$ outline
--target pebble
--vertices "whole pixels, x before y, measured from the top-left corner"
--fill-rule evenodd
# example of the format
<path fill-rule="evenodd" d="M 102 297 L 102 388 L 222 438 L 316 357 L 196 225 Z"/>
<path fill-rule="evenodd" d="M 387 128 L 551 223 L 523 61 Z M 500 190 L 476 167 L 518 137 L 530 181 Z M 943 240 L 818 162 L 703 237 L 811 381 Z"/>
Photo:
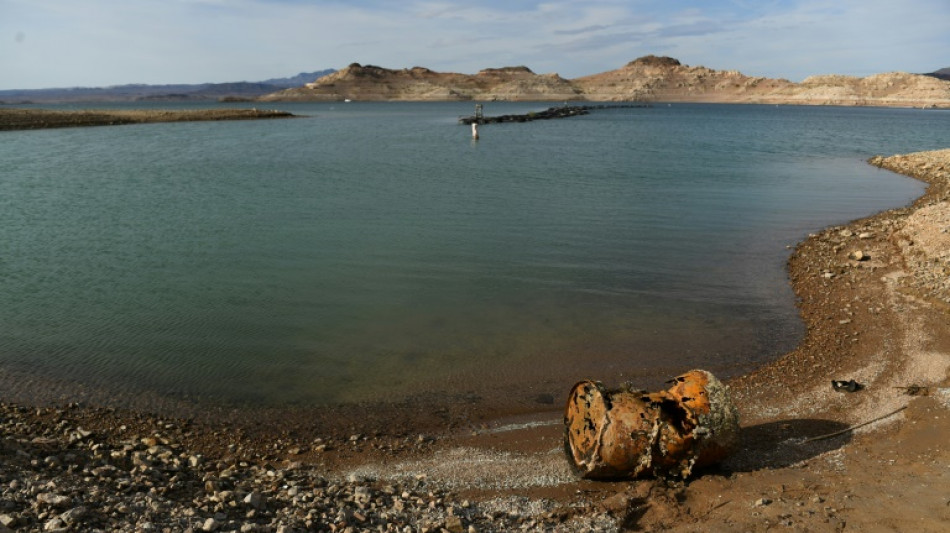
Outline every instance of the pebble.
<path fill-rule="evenodd" d="M 264 504 L 264 499 L 261 493 L 255 490 L 251 492 L 245 497 L 243 501 L 247 504 L 256 509 L 262 508 Z"/>
<path fill-rule="evenodd" d="M 52 507 L 64 507 L 70 503 L 70 498 L 61 495 L 50 493 L 39 493 L 36 498 L 37 503 Z"/>

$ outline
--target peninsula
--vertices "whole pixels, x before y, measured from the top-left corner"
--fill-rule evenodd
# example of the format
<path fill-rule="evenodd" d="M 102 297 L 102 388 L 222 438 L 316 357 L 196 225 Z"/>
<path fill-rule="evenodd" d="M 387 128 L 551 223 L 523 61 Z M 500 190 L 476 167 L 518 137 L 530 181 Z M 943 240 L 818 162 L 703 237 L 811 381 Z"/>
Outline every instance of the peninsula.
<path fill-rule="evenodd" d="M 246 109 L 157 110 L 83 110 L 71 111 L 40 109 L 0 108 L 0 131 L 87 126 L 95 126 L 167 122 L 238 120 L 289 118 L 295 116 L 289 112 L 270 110 Z"/>

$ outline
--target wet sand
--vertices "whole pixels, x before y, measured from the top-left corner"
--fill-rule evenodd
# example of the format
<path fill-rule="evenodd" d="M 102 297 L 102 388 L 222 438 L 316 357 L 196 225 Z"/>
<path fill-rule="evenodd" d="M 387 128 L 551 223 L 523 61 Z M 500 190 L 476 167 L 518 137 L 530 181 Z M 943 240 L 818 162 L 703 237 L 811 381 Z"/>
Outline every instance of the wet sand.
<path fill-rule="evenodd" d="M 0 131 L 9 130 L 23 130 L 70 127 L 99 126 L 165 122 L 239 120 L 285 118 L 293 117 L 292 113 L 270 110 L 246 109 L 216 109 L 194 110 L 81 110 L 71 111 L 36 109 L 8 108 L 0 107 Z"/>
<path fill-rule="evenodd" d="M 621 529 L 704 531 L 762 531 L 780 526 L 809 531 L 874 530 L 944 531 L 950 520 L 950 250 L 950 150 L 871 159 L 872 164 L 929 182 L 927 193 L 913 204 L 811 235 L 793 251 L 788 270 L 807 331 L 799 347 L 771 363 L 729 382 L 742 417 L 742 447 L 722 465 L 695 473 L 690 480 L 595 482 L 574 479 L 561 452 L 561 397 L 526 397 L 507 411 L 487 411 L 464 393 L 450 399 L 422 394 L 394 405 L 356 405 L 332 409 L 246 413 L 210 409 L 184 418 L 111 408 L 96 391 L 76 391 L 68 382 L 19 388 L 47 390 L 45 408 L 26 408 L 29 399 L 6 394 L 2 420 L 0 499 L 8 502 L 0 513 L 14 517 L 15 529 L 34 530 L 78 507 L 87 507 L 72 527 L 133 531 L 146 521 L 158 528 L 239 529 L 250 531 L 401 529 L 472 531 L 523 529 L 576 531 Z M 72 500 L 57 507 L 24 490 L 50 482 Z M 833 391 L 831 380 L 856 379 L 864 388 L 852 393 Z M 116 488 L 118 476 L 95 473 L 106 464 L 124 474 L 121 490 Z M 253 491 L 265 496 L 267 505 L 254 506 Z M 577 379 L 594 378 L 615 386 L 610 376 L 581 376 Z M 142 513 L 121 512 L 140 504 Z M 162 456 L 162 442 L 175 453 Z M 143 395 L 141 405 L 159 405 Z M 79 428 L 92 434 L 75 440 Z M 0 375 L 8 383 L 23 376 Z"/>

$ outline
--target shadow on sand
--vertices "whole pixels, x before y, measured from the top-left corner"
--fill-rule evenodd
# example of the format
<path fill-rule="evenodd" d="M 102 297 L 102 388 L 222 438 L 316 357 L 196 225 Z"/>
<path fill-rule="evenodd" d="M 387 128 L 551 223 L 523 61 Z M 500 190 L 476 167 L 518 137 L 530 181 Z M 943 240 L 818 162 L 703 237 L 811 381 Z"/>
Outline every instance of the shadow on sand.
<path fill-rule="evenodd" d="M 812 458 L 826 452 L 837 449 L 851 441 L 851 433 L 847 431 L 839 435 L 818 439 L 847 429 L 848 425 L 835 421 L 816 419 L 791 419 L 759 424 L 741 428 L 739 449 L 723 462 L 717 469 L 728 472 L 745 472 L 766 469 L 786 467 Z"/>

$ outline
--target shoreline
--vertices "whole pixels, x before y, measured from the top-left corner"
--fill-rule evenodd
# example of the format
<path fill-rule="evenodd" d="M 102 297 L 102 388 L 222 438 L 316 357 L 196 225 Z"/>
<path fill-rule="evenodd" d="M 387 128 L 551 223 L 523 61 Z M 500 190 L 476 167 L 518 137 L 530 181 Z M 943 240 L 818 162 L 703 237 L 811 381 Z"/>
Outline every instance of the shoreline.
<path fill-rule="evenodd" d="M 0 107 L 0 131 L 9 131 L 75 127 L 81 127 L 172 122 L 270 119 L 295 117 L 292 113 L 273 110 L 243 109 L 162 110 L 57 110 L 12 108 Z"/>
<path fill-rule="evenodd" d="M 930 183 L 925 193 L 911 205 L 817 232 L 798 245 L 787 264 L 807 333 L 797 348 L 762 367 L 728 381 L 743 425 L 741 449 L 717 468 L 699 472 L 685 482 L 648 480 L 607 483 L 575 480 L 561 454 L 560 398 L 502 419 L 467 420 L 465 408 L 425 414 L 425 398 L 398 406 L 411 415 L 430 418 L 421 433 L 408 425 L 399 435 L 365 432 L 381 414 L 359 413 L 359 407 L 322 414 L 327 417 L 351 417 L 361 425 L 350 434 L 314 436 L 305 429 L 319 426 L 319 420 L 236 423 L 180 419 L 67 403 L 52 408 L 0 403 L 0 501 L 0 532 L 49 529 L 133 531 L 140 528 L 263 531 L 427 528 L 432 531 L 539 530 L 609 530 L 618 528 L 758 531 L 779 526 L 821 531 L 878 529 L 940 531 L 950 519 L 950 319 L 950 149 L 873 159 L 871 164 Z M 852 394 L 833 391 L 829 381 L 855 379 L 865 388 Z M 854 431 L 848 428 L 881 418 Z"/>

